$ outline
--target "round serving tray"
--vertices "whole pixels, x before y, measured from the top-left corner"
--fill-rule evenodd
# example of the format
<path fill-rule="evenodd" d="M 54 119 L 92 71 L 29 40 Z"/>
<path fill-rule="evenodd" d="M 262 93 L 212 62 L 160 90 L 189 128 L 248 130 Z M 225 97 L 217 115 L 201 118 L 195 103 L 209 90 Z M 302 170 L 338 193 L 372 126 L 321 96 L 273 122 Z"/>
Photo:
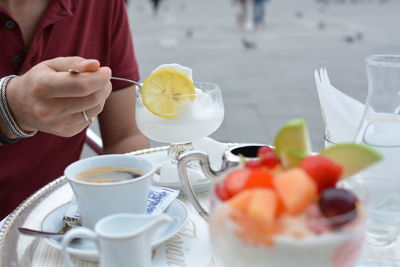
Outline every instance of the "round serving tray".
<path fill-rule="evenodd" d="M 0 230 L 0 266 L 24 266 L 23 259 L 27 250 L 32 244 L 34 239 L 20 234 L 17 229 L 21 226 L 38 229 L 43 218 L 47 214 L 56 207 L 69 201 L 71 194 L 71 190 L 65 177 L 61 176 L 37 191 L 20 204 L 7 218 Z M 166 151 L 168 146 L 159 147 L 141 150 L 129 153 L 132 155 L 142 155 Z"/>
<path fill-rule="evenodd" d="M 34 253 L 37 239 L 27 236 L 19 234 L 17 229 L 22 226 L 24 227 L 40 229 L 41 224 L 44 217 L 57 207 L 70 201 L 72 195 L 72 191 L 68 183 L 66 178 L 62 176 L 43 187 L 29 197 L 23 202 L 8 216 L 0 230 L 0 267 L 17 266 L 22 266 L 24 267 L 31 266 L 30 262 L 25 260 L 30 258 L 30 254 Z M 364 250 L 359 263 L 357 266 L 361 267 L 372 266 L 400 266 L 400 260 L 398 256 L 400 249 L 400 239 L 397 246 L 394 246 L 383 253 L 371 248 Z M 152 148 L 127 153 L 133 155 L 144 155 L 154 153 L 167 151 L 168 146 Z M 238 144 L 227 143 L 228 147 L 234 146 Z"/>

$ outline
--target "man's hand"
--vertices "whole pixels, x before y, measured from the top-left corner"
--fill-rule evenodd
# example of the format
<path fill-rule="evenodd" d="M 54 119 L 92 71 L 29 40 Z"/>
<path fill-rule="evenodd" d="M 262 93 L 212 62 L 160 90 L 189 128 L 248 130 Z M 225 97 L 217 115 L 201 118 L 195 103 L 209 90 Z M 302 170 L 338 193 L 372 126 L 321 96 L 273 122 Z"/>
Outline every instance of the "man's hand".
<path fill-rule="evenodd" d="M 66 137 L 72 136 L 80 132 L 90 124 L 90 121 L 86 121 L 82 113 L 84 110 L 89 118 L 96 116 L 102 111 L 106 100 L 110 94 L 112 88 L 110 80 L 111 76 L 111 70 L 107 67 L 100 67 L 100 63 L 96 60 L 88 60 L 78 57 L 61 57 L 39 63 L 22 76 L 12 79 L 8 85 L 7 92 L 8 103 L 15 120 L 23 130 L 28 131 L 38 130 L 44 132 Z M 68 69 L 74 69 L 82 71 L 80 75 L 69 74 Z"/>

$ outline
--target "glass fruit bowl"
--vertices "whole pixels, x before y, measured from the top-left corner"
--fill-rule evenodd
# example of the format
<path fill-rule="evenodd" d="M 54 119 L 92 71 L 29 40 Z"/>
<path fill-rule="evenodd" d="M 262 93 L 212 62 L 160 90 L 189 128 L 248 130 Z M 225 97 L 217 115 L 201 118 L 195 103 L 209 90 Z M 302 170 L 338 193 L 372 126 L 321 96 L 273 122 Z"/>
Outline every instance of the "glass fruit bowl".
<path fill-rule="evenodd" d="M 270 197 L 270 192 L 257 189 L 240 199 L 234 199 L 226 201 L 221 200 L 217 192 L 224 182 L 227 174 L 216 181 L 211 189 L 211 206 L 209 218 L 210 235 L 214 251 L 220 260 L 227 266 L 233 267 L 238 266 L 263 266 L 286 267 L 302 266 L 313 267 L 334 267 L 355 266 L 363 245 L 365 233 L 365 215 L 363 209 L 358 208 L 357 213 L 353 211 L 329 218 L 321 216 L 316 205 L 312 205 L 302 214 L 295 216 L 281 214 L 280 219 L 270 223 L 263 215 L 268 213 L 270 201 L 264 201 Z"/>
<path fill-rule="evenodd" d="M 199 152 L 189 152 L 179 158 L 178 165 L 179 175 L 185 193 L 201 216 L 209 221 L 211 241 L 216 254 L 225 265 L 231 267 L 239 266 L 310 267 L 350 267 L 356 264 L 364 242 L 366 228 L 365 203 L 366 197 L 362 191 L 354 192 L 338 187 L 342 181 L 379 160 L 381 156 L 366 146 L 354 144 L 342 144 L 329 147 L 318 154 L 310 153 L 308 132 L 304 120 L 297 119 L 288 122 L 277 134 L 274 141 L 274 147 L 260 145 L 256 157 L 240 153 L 241 167 L 229 168 L 222 172 L 211 169 L 206 154 Z M 206 211 L 196 198 L 188 178 L 185 166 L 195 160 L 200 162 L 203 172 L 214 181 L 210 193 L 210 210 Z"/>

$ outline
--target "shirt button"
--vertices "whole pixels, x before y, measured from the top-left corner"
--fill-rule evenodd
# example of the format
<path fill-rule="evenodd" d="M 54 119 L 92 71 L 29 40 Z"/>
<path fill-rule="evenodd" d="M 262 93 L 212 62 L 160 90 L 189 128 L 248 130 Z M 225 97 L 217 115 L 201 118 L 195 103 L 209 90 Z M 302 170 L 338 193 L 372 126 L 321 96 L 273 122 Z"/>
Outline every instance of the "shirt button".
<path fill-rule="evenodd" d="M 7 20 L 5 24 L 8 29 L 13 29 L 15 25 L 15 23 L 11 20 Z"/>
<path fill-rule="evenodd" d="M 22 63 L 20 62 L 22 61 L 21 57 L 16 55 L 17 56 L 13 56 L 12 58 L 12 62 L 16 64 Z"/>

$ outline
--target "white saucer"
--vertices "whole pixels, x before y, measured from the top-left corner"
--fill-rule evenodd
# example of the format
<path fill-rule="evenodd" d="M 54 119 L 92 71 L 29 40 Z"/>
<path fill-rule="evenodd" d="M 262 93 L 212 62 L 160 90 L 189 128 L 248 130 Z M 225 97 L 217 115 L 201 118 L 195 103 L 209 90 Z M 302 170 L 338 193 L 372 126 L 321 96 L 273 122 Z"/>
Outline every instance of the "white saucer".
<path fill-rule="evenodd" d="M 172 217 L 173 220 L 171 224 L 159 228 L 154 234 L 152 240 L 152 248 L 156 249 L 164 242 L 175 235 L 182 228 L 187 216 L 186 208 L 182 202 L 176 199 L 164 212 L 166 214 Z M 91 261 L 99 261 L 98 252 L 96 246 L 92 241 L 85 239 L 80 239 L 72 242 L 68 249 L 69 253 L 81 259 Z M 55 232 L 59 231 L 63 225 L 62 219 L 65 214 L 70 203 L 69 202 L 56 208 L 46 216 L 42 222 L 41 227 L 41 231 Z M 61 238 L 51 237 L 44 240 L 51 246 L 57 249 L 61 250 Z"/>

